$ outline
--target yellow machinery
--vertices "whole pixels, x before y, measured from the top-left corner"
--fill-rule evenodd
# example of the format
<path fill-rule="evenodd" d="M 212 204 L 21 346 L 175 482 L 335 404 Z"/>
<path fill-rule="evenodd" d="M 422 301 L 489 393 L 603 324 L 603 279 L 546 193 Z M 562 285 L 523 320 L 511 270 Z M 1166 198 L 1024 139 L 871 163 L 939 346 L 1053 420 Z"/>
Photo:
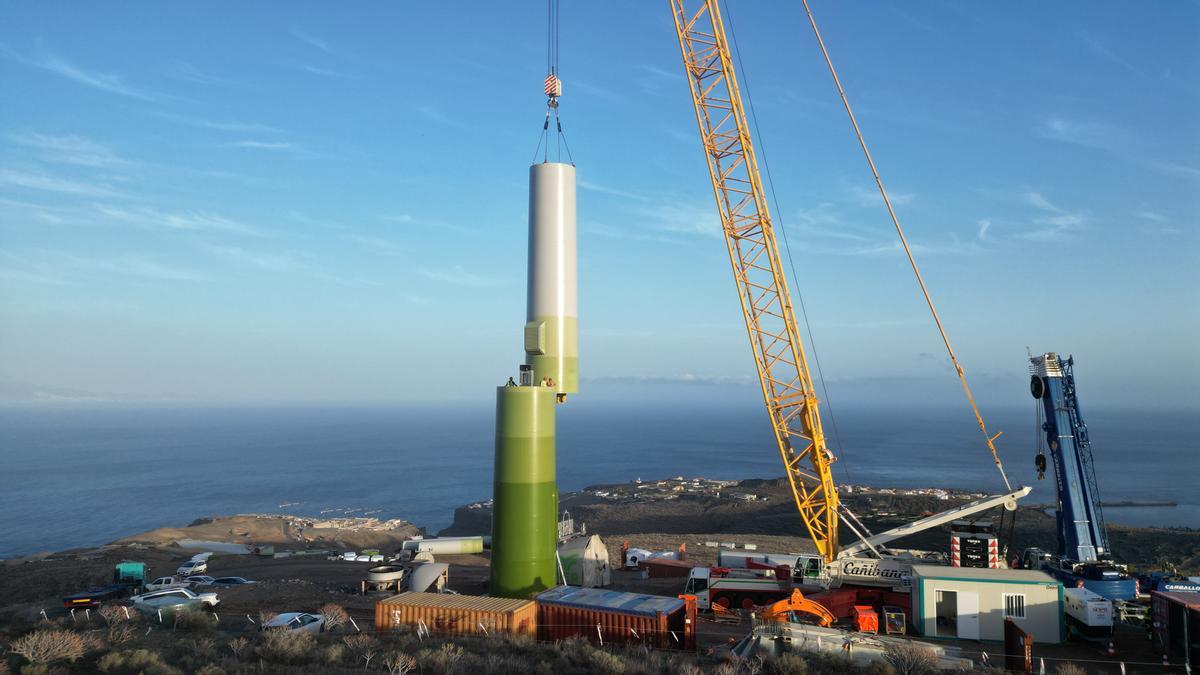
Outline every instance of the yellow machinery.
<path fill-rule="evenodd" d="M 764 397 L 794 499 L 817 550 L 827 562 L 834 560 L 838 552 L 838 497 L 830 469 L 834 458 L 826 447 L 813 382 L 804 353 L 767 204 L 717 0 L 670 0 L 672 11 L 707 159 L 725 238 Z"/>
<path fill-rule="evenodd" d="M 813 381 L 806 360 L 769 211 L 718 0 L 669 0 L 724 234 L 765 402 L 796 505 L 820 556 L 829 564 L 839 559 L 839 502 L 831 471 L 834 455 L 826 448 Z M 896 215 L 807 4 L 801 1 L 873 176 L 987 446 L 1009 492 L 976 502 L 878 535 L 871 535 L 848 513 L 847 524 L 863 541 L 845 550 L 845 557 L 868 550 L 883 558 L 875 546 L 941 523 L 948 515 L 972 513 L 1000 504 L 1015 511 L 1017 499 L 1029 493 L 1028 487 L 1013 491 L 994 446 L 995 437 L 988 432 Z"/>

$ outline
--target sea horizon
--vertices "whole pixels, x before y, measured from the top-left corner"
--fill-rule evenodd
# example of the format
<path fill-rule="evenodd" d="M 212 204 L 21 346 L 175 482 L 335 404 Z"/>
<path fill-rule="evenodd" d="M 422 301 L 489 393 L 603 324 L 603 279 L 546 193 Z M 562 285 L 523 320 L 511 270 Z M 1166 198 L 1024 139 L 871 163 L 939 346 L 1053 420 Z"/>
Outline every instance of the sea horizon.
<path fill-rule="evenodd" d="M 159 527 L 186 525 L 197 518 L 238 513 L 343 514 L 405 519 L 433 533 L 451 523 L 454 507 L 491 498 L 492 419 L 490 402 L 479 400 L 452 405 L 377 402 L 241 404 L 0 404 L 0 453 L 9 469 L 0 480 L 0 559 L 99 544 Z M 565 493 L 591 485 L 684 476 L 723 479 L 776 478 L 783 474 L 763 410 L 740 399 L 731 405 L 712 400 L 678 405 L 610 402 L 566 405 L 559 409 L 559 488 Z M 877 406 L 840 405 L 824 424 L 836 455 L 835 481 L 881 487 L 934 487 L 1001 492 L 1003 485 L 968 409 L 941 405 Z M 1109 524 L 1200 528 L 1200 499 L 1189 482 L 1200 466 L 1187 410 L 1094 407 L 1086 411 L 1102 499 L 1109 501 L 1174 500 L 1177 507 L 1109 508 L 1105 512 Z M 1011 482 L 1035 487 L 1026 504 L 1053 503 L 1050 480 L 1036 480 L 1032 405 L 986 408 L 991 431 L 1005 431 L 998 444 Z M 1129 481 L 1152 466 L 1171 466 L 1178 470 L 1154 473 L 1154 481 Z"/>

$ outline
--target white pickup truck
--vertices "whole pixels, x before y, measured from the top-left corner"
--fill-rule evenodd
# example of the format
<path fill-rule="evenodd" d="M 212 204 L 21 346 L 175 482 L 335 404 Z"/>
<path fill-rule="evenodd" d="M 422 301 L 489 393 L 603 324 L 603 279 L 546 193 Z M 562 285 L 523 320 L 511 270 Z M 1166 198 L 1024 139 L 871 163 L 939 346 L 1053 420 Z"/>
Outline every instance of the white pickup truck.
<path fill-rule="evenodd" d="M 156 579 L 149 583 L 145 584 L 146 591 L 155 591 L 172 589 L 177 588 L 190 588 L 191 584 L 185 581 L 180 580 L 173 576 L 164 576 Z"/>

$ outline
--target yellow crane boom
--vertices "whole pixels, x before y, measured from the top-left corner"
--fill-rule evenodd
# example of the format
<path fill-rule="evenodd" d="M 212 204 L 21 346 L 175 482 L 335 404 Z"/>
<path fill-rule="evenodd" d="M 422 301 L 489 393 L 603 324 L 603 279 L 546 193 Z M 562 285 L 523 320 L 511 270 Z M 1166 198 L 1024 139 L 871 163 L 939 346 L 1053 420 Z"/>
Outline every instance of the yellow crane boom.
<path fill-rule="evenodd" d="M 815 391 L 801 340 L 738 86 L 733 62 L 717 0 L 669 0 L 727 247 L 764 398 L 796 505 L 817 550 L 829 562 L 838 554 L 838 497 L 830 469 L 834 458 L 826 447 Z"/>

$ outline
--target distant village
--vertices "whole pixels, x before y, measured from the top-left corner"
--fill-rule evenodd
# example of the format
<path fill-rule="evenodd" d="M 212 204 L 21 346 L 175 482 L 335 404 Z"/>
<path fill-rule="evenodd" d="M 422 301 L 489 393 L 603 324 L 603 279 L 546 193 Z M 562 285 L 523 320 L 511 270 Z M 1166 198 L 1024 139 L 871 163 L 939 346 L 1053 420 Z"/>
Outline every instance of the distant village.
<path fill-rule="evenodd" d="M 702 477 L 678 477 L 647 481 L 638 478 L 623 484 L 589 486 L 580 492 L 585 495 L 607 501 L 622 503 L 666 501 L 688 496 L 725 500 L 737 500 L 749 502 L 769 502 L 772 496 L 743 485 L 743 481 L 709 479 Z M 846 484 L 837 486 L 839 494 L 869 502 L 873 496 L 902 496 L 931 498 L 944 501 L 954 498 L 973 499 L 987 497 L 986 493 L 968 492 L 931 487 L 911 488 L 882 488 L 863 485 Z M 491 508 L 491 499 L 467 505 L 469 509 Z"/>

